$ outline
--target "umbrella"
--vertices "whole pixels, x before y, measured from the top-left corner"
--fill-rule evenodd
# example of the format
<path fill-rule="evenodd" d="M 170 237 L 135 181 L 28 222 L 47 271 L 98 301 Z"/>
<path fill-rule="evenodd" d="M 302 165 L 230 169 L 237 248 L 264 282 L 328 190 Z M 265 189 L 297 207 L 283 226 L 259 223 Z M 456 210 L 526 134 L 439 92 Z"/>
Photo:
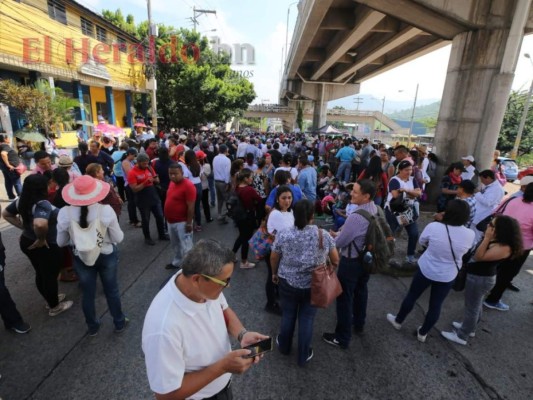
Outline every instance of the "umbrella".
<path fill-rule="evenodd" d="M 95 127 L 95 132 L 100 132 L 103 134 L 110 134 L 114 136 L 119 136 L 124 134 L 124 132 L 121 128 L 111 124 L 103 123 L 105 122 L 99 122 Z"/>
<path fill-rule="evenodd" d="M 40 133 L 35 131 L 24 130 L 20 130 L 14 133 L 15 137 L 16 137 L 24 141 L 35 142 L 45 142 L 46 140 L 45 136 Z"/>
<path fill-rule="evenodd" d="M 202 126 L 200 129 L 200 131 L 205 132 L 205 131 L 209 131 L 209 128 L 206 126 Z"/>
<path fill-rule="evenodd" d="M 89 121 L 78 120 L 74 122 L 76 123 L 76 124 L 84 126 L 93 127 L 94 125 L 93 123 Z"/>
<path fill-rule="evenodd" d="M 146 128 L 147 126 L 142 122 L 136 122 L 134 125 L 134 127 L 139 127 Z"/>
<path fill-rule="evenodd" d="M 324 134 L 337 133 L 341 133 L 341 131 L 340 131 L 331 125 L 325 125 L 318 130 L 318 133 Z"/>

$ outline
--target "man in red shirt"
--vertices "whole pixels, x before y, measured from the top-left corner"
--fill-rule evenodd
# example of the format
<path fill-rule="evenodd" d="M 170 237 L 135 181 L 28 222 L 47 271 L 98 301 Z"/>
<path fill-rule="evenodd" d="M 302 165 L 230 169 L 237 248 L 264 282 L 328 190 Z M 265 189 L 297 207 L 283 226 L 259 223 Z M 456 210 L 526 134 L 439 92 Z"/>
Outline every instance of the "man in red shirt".
<path fill-rule="evenodd" d="M 168 269 L 179 268 L 185 255 L 193 246 L 193 220 L 196 197 L 196 189 L 194 184 L 188 179 L 184 179 L 182 167 L 179 163 L 172 163 L 169 167 L 169 174 L 170 182 L 164 207 L 164 215 L 168 223 L 171 244 L 174 252 L 174 257 L 171 263 L 164 268 Z"/>
<path fill-rule="evenodd" d="M 128 183 L 135 195 L 136 203 L 141 215 L 142 223 L 142 229 L 146 244 L 151 245 L 155 245 L 155 241 L 151 238 L 149 226 L 150 224 L 150 213 L 154 214 L 156 221 L 159 236 L 159 240 L 169 240 L 165 230 L 165 226 L 161 202 L 159 195 L 154 185 L 159 183 L 159 179 L 152 168 L 149 165 L 149 157 L 145 154 L 139 154 L 137 157 L 137 163 L 129 172 L 127 177 Z"/>

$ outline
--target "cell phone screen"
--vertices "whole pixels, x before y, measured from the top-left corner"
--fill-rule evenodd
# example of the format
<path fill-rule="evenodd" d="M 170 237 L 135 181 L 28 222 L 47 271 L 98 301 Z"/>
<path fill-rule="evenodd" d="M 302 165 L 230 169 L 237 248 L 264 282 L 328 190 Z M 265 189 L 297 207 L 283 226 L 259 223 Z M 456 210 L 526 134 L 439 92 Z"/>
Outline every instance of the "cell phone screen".
<path fill-rule="evenodd" d="M 250 354 L 246 356 L 243 357 L 248 358 L 252 358 L 258 355 L 271 351 L 273 346 L 272 337 L 268 338 L 254 344 L 244 347 L 244 349 L 248 349 L 252 351 L 251 352 Z"/>

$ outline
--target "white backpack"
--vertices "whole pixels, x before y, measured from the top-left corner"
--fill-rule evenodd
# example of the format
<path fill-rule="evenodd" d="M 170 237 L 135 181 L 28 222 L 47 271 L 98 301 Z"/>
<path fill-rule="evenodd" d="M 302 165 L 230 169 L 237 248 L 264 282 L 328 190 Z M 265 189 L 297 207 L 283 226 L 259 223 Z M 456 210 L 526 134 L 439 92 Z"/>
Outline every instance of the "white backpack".
<path fill-rule="evenodd" d="M 70 222 L 69 233 L 74 246 L 74 254 L 78 256 L 86 266 L 93 266 L 100 255 L 107 229 L 100 221 L 102 205 L 98 204 L 97 217 L 89 224 L 87 228 L 82 228 L 71 214 Z"/>

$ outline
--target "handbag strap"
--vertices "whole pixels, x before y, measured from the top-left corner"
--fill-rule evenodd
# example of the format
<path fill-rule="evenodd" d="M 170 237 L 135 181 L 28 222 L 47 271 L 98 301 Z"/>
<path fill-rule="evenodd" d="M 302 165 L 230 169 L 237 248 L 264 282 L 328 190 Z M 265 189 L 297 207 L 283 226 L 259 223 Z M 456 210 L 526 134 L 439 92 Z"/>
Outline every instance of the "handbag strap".
<path fill-rule="evenodd" d="M 460 272 L 460 269 L 457 263 L 451 239 L 449 231 L 447 224 L 444 224 L 446 229 L 452 254 L 456 267 Z"/>
<path fill-rule="evenodd" d="M 512 197 L 508 199 L 505 202 L 499 206 L 494 213 L 495 214 L 503 214 L 507 206 L 512 200 L 516 198 L 517 197 Z"/>

